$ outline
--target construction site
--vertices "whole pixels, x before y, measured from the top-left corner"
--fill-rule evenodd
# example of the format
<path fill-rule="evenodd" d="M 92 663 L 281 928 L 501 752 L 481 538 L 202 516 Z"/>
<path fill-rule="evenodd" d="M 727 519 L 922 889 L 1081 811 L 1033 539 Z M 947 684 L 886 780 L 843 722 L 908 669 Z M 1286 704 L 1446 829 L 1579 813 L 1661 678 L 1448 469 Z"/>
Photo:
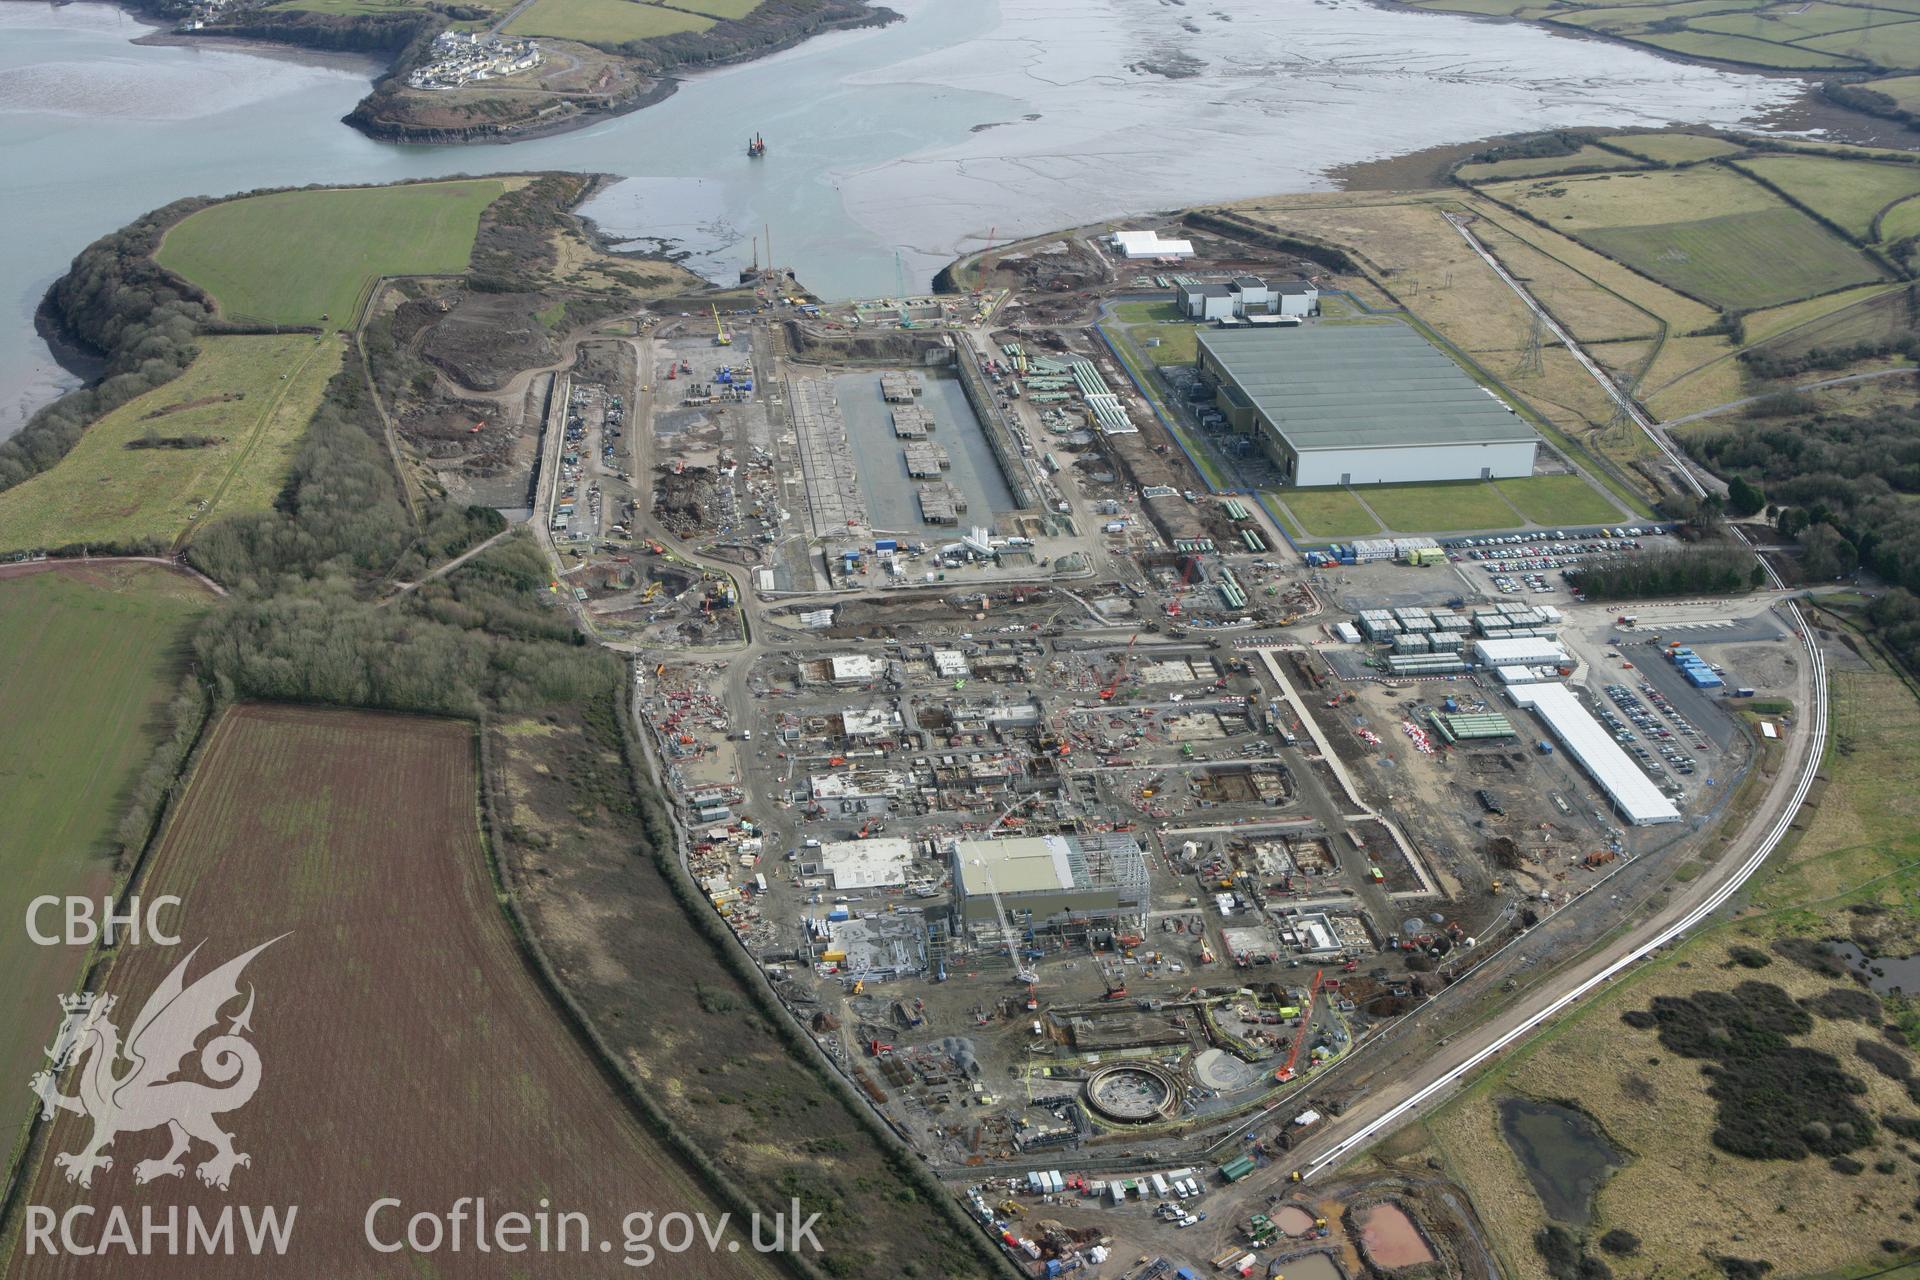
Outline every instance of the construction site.
<path fill-rule="evenodd" d="M 1106 1273 L 1356 1275 L 1433 1264 L 1475 1275 L 1474 1225 L 1430 1184 L 1299 1193 L 1289 1152 L 1443 1036 L 1442 1024 L 1609 934 L 1619 901 L 1682 877 L 1762 756 L 1745 697 L 1776 706 L 1799 689 L 1788 629 L 1759 598 L 1622 611 L 1581 602 L 1560 578 L 1520 569 L 1524 604 L 1458 538 L 1424 536 L 1381 548 L 1301 547 L 1256 497 L 1214 491 L 1097 323 L 1103 309 L 1146 288 L 1103 233 L 1009 248 L 976 292 L 822 305 L 765 271 L 749 305 L 662 314 L 555 380 L 536 501 L 562 567 L 554 600 L 633 659 L 633 702 L 685 836 L 688 870 L 782 1000 L 853 1085 L 1035 1276 L 1120 1262 Z M 1180 261 L 1180 291 L 1205 301 L 1200 279 L 1309 276 L 1311 264 L 1241 245 Z M 1550 531 L 1535 550 L 1573 562 L 1599 535 Z M 1606 534 L 1609 555 L 1660 545 L 1664 529 Z"/>

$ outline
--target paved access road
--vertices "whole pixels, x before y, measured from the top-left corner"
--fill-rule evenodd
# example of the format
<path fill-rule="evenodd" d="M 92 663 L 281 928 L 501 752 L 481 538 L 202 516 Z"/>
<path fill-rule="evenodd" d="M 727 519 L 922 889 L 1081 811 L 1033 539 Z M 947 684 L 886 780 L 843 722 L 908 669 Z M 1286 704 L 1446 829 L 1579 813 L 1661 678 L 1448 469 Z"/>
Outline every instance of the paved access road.
<path fill-rule="evenodd" d="M 1371 1093 L 1294 1150 L 1290 1165 L 1275 1165 L 1246 1182 L 1247 1193 L 1263 1190 L 1297 1167 L 1305 1179 L 1324 1174 L 1426 1109 L 1431 1111 L 1468 1075 L 1648 956 L 1677 941 L 1733 899 L 1783 840 L 1817 777 L 1827 741 L 1829 708 L 1826 660 L 1798 605 L 1788 602 L 1782 609 L 1808 651 L 1800 703 L 1809 710 L 1791 744 L 1798 753 L 1790 768 L 1783 768 L 1724 856 L 1660 911 L 1584 961 L 1551 979 L 1479 1027 L 1459 1035 L 1399 1081 Z"/>

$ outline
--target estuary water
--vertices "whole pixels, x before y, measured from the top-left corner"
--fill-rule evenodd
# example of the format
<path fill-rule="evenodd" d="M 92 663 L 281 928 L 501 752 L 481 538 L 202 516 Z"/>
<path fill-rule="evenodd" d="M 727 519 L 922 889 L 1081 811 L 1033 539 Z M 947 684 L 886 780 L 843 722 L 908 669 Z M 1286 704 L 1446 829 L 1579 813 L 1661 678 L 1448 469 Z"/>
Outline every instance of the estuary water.
<path fill-rule="evenodd" d="M 263 187 L 546 168 L 604 171 L 627 177 L 587 209 L 609 235 L 682 252 L 693 268 L 725 279 L 748 258 L 753 233 L 770 226 L 776 256 L 826 296 L 894 293 L 899 278 L 918 288 L 951 256 L 986 241 L 1133 212 L 1257 194 L 1327 188 L 1330 168 L 1525 129 L 1578 125 L 1756 124 L 1800 94 L 1799 83 L 1676 64 L 1620 46 L 1563 37 L 1521 25 L 1374 8 L 1357 0 L 890 0 L 907 20 L 882 29 L 829 35 L 763 61 L 698 76 L 660 105 L 573 133 L 500 147 L 399 147 L 370 141 L 339 123 L 377 71 L 369 62 L 265 57 L 236 48 L 131 44 L 149 29 L 107 4 L 0 0 L 0 229 L 0 436 L 72 381 L 32 330 L 32 313 L 45 288 L 88 241 L 173 198 Z M 768 157 L 749 163 L 743 143 L 757 129 L 769 140 Z"/>

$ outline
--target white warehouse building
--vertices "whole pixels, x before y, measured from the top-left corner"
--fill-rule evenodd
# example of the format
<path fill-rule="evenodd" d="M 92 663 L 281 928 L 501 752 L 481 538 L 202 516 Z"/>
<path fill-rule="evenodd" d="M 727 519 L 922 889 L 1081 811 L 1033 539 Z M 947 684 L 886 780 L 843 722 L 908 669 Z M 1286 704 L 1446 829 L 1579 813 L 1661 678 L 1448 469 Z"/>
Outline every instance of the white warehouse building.
<path fill-rule="evenodd" d="M 1618 813 L 1633 826 L 1680 822 L 1682 815 L 1672 801 L 1617 744 L 1612 734 L 1587 711 L 1573 691 L 1563 683 L 1535 683 L 1511 687 L 1507 693 L 1516 705 L 1534 711 L 1572 757 L 1607 796 Z"/>
<path fill-rule="evenodd" d="M 1203 331 L 1198 336 L 1198 372 L 1215 390 L 1216 404 L 1235 430 L 1256 439 L 1288 485 L 1303 487 L 1522 477 L 1532 474 L 1538 437 L 1529 425 L 1451 359 L 1403 323 Z"/>

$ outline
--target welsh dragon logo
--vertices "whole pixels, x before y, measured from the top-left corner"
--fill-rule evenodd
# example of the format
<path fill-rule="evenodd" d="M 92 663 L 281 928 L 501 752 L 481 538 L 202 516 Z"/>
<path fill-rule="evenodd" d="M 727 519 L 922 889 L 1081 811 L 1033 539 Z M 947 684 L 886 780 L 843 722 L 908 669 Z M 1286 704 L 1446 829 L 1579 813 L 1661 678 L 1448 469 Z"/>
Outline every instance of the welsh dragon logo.
<path fill-rule="evenodd" d="M 117 999 L 88 993 L 60 998 L 65 1015 L 53 1047 L 44 1051 L 51 1065 L 34 1076 L 29 1086 L 42 1102 L 42 1119 L 51 1119 L 61 1110 L 93 1119 L 92 1137 L 83 1150 L 54 1156 L 68 1181 L 90 1188 L 95 1171 L 112 1168 L 113 1158 L 104 1152 L 120 1134 L 167 1127 L 172 1145 L 163 1158 L 142 1160 L 135 1168 L 136 1184 L 185 1175 L 184 1162 L 196 1140 L 213 1147 L 213 1155 L 195 1168 L 198 1179 L 209 1186 L 227 1190 L 235 1168 L 252 1164 L 214 1118 L 245 1106 L 257 1091 L 262 1073 L 259 1053 L 246 1038 L 256 999 L 249 984 L 244 1008 L 197 1052 L 200 1073 L 214 1084 L 177 1078 L 205 1032 L 217 1029 L 222 1009 L 240 996 L 239 977 L 246 966 L 277 937 L 239 956 L 187 985 L 184 975 L 199 946 L 178 963 L 148 999 L 122 1039 L 111 1017 Z M 60 1093 L 57 1077 L 71 1066 L 76 1069 L 77 1094 Z"/>

